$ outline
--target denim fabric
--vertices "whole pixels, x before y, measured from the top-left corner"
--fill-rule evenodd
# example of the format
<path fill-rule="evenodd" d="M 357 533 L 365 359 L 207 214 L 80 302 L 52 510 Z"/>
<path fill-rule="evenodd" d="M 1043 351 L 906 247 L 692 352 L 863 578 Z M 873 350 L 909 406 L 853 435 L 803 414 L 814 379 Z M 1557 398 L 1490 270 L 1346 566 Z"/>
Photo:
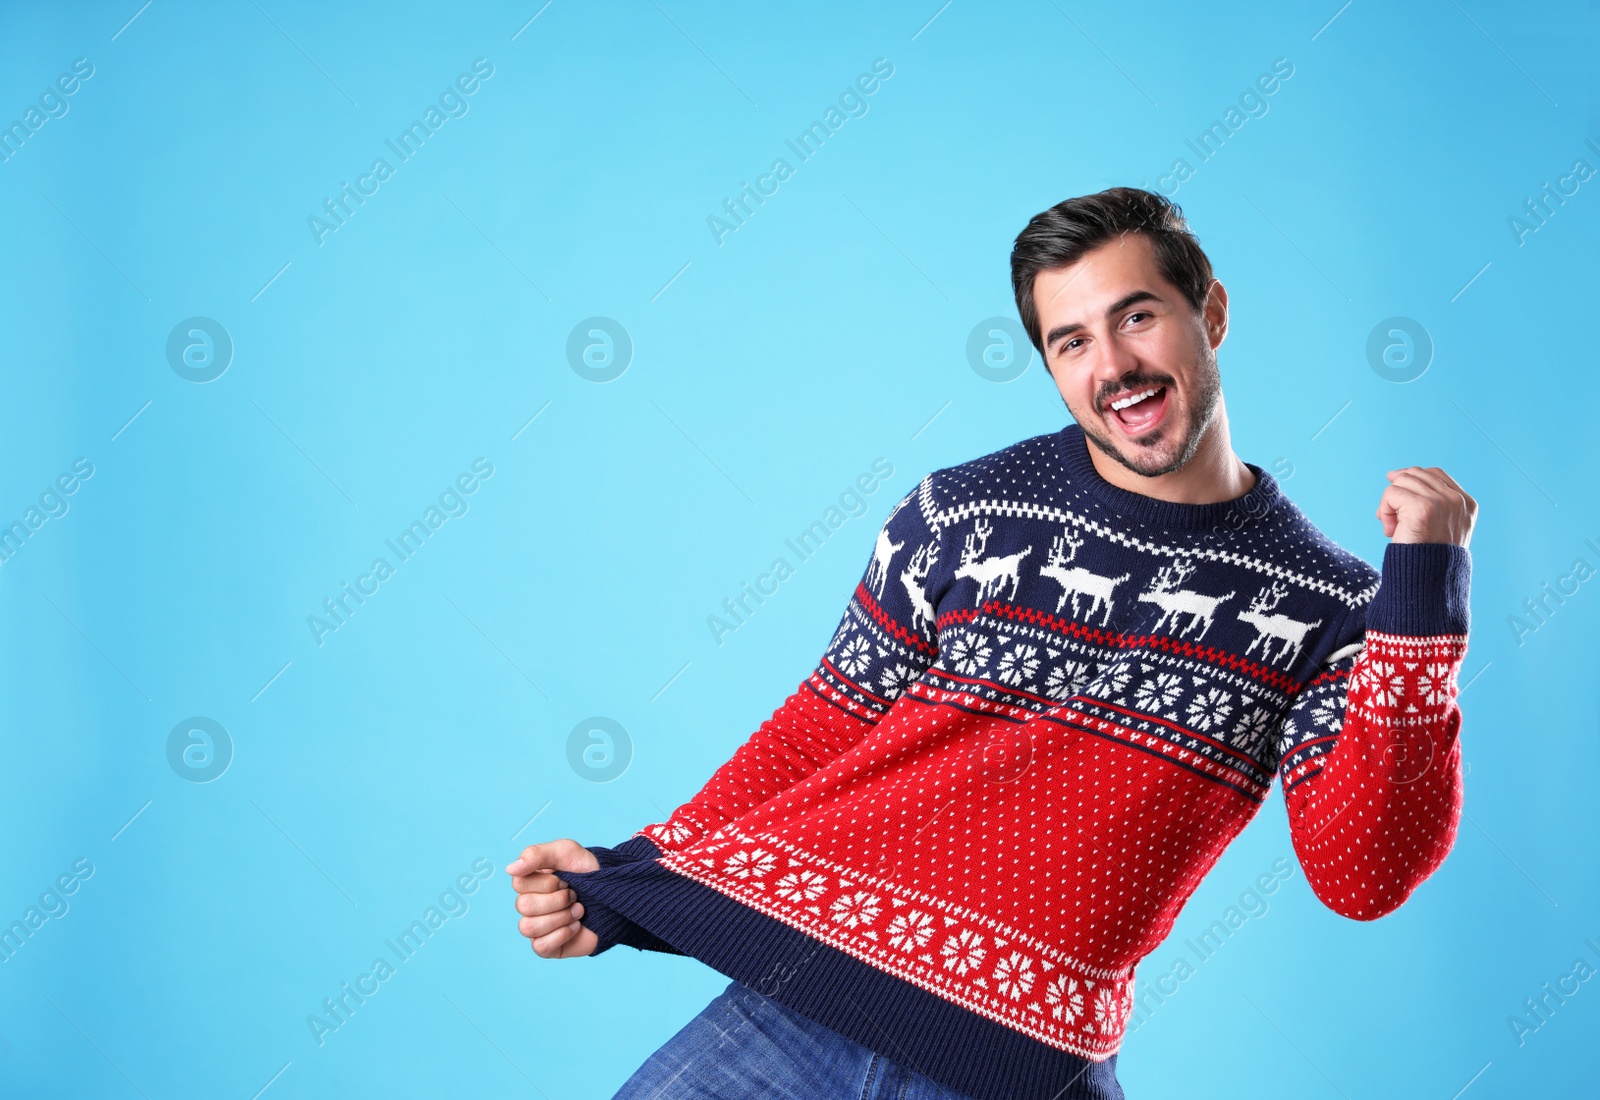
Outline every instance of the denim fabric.
<path fill-rule="evenodd" d="M 912 1100 L 971 1100 L 967 1095 L 942 1087 L 928 1078 L 818 1024 L 735 980 L 657 1051 L 626 1082 L 612 1100 Z"/>

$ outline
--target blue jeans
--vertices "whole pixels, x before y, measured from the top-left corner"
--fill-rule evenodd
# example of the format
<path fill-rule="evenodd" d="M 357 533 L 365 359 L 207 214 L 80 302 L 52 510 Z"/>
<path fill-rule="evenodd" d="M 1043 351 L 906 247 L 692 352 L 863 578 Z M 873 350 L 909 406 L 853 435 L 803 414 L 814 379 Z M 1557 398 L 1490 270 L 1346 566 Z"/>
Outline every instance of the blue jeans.
<path fill-rule="evenodd" d="M 735 980 L 658 1050 L 624 1084 L 612 1100 L 966 1100 L 971 1099 L 822 1026 Z"/>

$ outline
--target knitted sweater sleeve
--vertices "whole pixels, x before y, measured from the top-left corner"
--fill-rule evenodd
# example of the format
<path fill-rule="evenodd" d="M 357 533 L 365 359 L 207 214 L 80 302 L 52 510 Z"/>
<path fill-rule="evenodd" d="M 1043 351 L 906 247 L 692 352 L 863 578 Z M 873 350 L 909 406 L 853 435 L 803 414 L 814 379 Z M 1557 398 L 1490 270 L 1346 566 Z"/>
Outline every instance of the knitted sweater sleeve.
<path fill-rule="evenodd" d="M 1331 653 L 1296 698 L 1279 729 L 1279 765 L 1293 846 L 1315 894 L 1326 906 L 1351 919 L 1372 920 L 1394 911 L 1441 864 L 1453 845 L 1461 813 L 1462 788 L 1458 675 L 1465 655 L 1469 623 L 1470 553 L 1463 547 L 1446 543 L 1390 543 L 1386 547 L 1379 586 L 1370 603 L 1351 612 Z"/>
<path fill-rule="evenodd" d="M 935 610 L 951 570 L 941 557 L 940 534 L 930 521 L 936 510 L 934 477 L 931 473 L 896 503 L 881 526 L 871 554 L 827 648 L 810 674 L 688 801 L 677 807 L 665 821 L 644 826 L 615 848 L 591 847 L 603 869 L 688 847 L 814 773 L 863 738 L 938 655 Z M 586 899 L 584 922 L 599 938 L 596 955 L 621 942 L 643 950 L 676 951 L 606 905 Z"/>
<path fill-rule="evenodd" d="M 934 477 L 931 473 L 895 504 L 880 529 L 863 574 L 822 657 L 808 676 L 691 799 L 675 809 L 666 821 L 645 826 L 633 834 L 648 836 L 662 850 L 675 850 L 692 844 L 820 769 L 868 734 L 898 697 L 932 664 L 938 653 L 934 616 L 941 588 L 937 578 L 950 572 L 942 561 L 939 531 L 929 521 L 936 510 Z"/>

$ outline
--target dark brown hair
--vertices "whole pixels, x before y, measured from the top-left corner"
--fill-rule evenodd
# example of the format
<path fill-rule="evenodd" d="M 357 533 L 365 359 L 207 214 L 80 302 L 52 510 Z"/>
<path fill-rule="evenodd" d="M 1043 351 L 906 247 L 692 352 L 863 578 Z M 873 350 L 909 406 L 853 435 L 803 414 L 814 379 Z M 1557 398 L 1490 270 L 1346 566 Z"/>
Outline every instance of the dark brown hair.
<path fill-rule="evenodd" d="M 1213 276 L 1212 266 L 1183 217 L 1181 208 L 1161 195 L 1137 188 L 1115 187 L 1097 193 L 1066 200 L 1034 216 L 1017 237 L 1011 254 L 1012 284 L 1021 321 L 1036 349 L 1044 356 L 1041 328 L 1033 293 L 1034 278 L 1042 270 L 1067 266 L 1116 236 L 1138 231 L 1149 237 L 1162 276 L 1179 289 L 1196 313 L 1202 311 Z"/>

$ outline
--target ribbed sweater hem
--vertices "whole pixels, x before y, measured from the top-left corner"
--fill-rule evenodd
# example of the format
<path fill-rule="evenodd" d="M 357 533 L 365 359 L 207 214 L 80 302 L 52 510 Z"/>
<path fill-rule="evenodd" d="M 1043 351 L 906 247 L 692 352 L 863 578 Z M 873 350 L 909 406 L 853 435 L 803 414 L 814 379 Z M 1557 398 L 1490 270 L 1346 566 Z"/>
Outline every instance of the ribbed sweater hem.
<path fill-rule="evenodd" d="M 1115 1076 L 1116 1054 L 1098 1062 L 1056 1049 L 882 971 L 656 862 L 662 851 L 646 836 L 636 835 L 614 849 L 592 849 L 603 864 L 598 871 L 560 873 L 590 914 L 608 928 L 598 932 L 605 944 L 630 921 L 653 938 L 903 1066 L 978 1100 L 1124 1100 Z M 613 941 L 656 947 L 625 934 Z"/>

